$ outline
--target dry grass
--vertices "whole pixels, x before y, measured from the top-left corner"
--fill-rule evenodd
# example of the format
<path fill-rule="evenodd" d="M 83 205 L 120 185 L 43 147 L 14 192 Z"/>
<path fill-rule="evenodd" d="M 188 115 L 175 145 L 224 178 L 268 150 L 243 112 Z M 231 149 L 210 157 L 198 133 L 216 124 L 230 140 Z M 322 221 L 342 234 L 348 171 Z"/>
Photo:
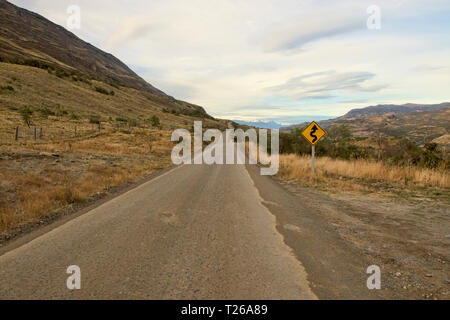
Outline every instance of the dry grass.
<path fill-rule="evenodd" d="M 0 233 L 5 233 L 16 227 L 29 222 L 38 221 L 51 212 L 76 203 L 82 203 L 98 193 L 106 193 L 112 188 L 137 180 L 156 169 L 167 166 L 170 162 L 170 153 L 171 147 L 169 131 L 139 130 L 129 134 L 124 134 L 119 131 L 105 130 L 102 134 L 95 137 L 70 141 L 56 141 L 44 143 L 23 143 L 16 145 L 8 145 L 0 146 Z M 51 155 L 56 153 L 58 157 Z"/>
<path fill-rule="evenodd" d="M 435 170 L 413 167 L 401 167 L 391 166 L 381 163 L 362 160 L 354 160 L 350 161 L 320 157 L 316 159 L 316 173 L 314 176 L 311 171 L 311 156 L 281 155 L 279 177 L 284 180 L 293 181 L 314 185 L 323 185 L 344 190 L 354 191 L 361 190 L 372 190 L 371 186 L 383 184 L 401 187 L 412 187 L 416 186 L 443 189 L 450 189 L 450 172 L 442 170 Z"/>
<path fill-rule="evenodd" d="M 74 203 L 82 203 L 95 194 L 101 193 L 151 172 L 154 168 L 149 164 L 145 165 L 131 164 L 129 166 L 117 165 L 113 167 L 99 166 L 91 166 L 79 177 L 74 177 L 68 170 L 47 168 L 38 173 L 19 173 L 14 170 L 1 170 L 2 186 L 1 194 L 9 195 L 9 199 L 1 199 L 0 204 L 0 233 L 27 222 L 38 220 L 52 211 Z"/>

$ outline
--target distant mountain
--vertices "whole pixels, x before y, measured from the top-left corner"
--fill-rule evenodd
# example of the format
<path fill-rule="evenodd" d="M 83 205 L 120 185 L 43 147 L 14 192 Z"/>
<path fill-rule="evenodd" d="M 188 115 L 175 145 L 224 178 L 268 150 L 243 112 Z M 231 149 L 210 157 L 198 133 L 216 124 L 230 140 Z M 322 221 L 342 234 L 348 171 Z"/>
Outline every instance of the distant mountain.
<path fill-rule="evenodd" d="M 121 61 L 112 55 L 103 51 L 84 41 L 62 27 L 37 14 L 16 6 L 4 0 L 0 0 L 0 61 L 36 66 L 45 69 L 57 70 L 61 74 L 75 74 L 80 73 L 90 78 L 114 85 L 119 85 L 132 88 L 152 94 L 150 99 L 158 103 L 166 104 L 169 108 L 199 114 L 207 114 L 203 108 L 186 102 L 176 100 L 150 84 L 140 77 Z"/>
<path fill-rule="evenodd" d="M 238 123 L 238 124 L 250 126 L 258 128 L 269 129 L 278 129 L 282 127 L 283 125 L 274 121 L 257 121 L 251 122 L 253 121 L 248 121 L 234 120 L 234 122 Z"/>
<path fill-rule="evenodd" d="M 393 104 L 372 106 L 358 109 L 353 109 L 343 116 L 336 119 L 350 119 L 386 114 L 390 113 L 399 114 L 403 114 L 412 113 L 420 111 L 435 111 L 450 108 L 450 102 L 438 104 L 410 104 L 412 103 L 401 105 L 391 105 Z"/>
<path fill-rule="evenodd" d="M 334 125 L 347 125 L 355 137 L 363 137 L 361 138 L 373 137 L 379 134 L 387 136 L 408 138 L 418 144 L 422 144 L 428 141 L 434 140 L 443 145 L 447 142 L 450 131 L 450 103 L 445 103 L 429 105 L 419 104 L 391 105 L 382 105 L 352 110 L 343 116 L 334 119 L 321 121 L 317 122 L 325 129 Z M 282 128 L 282 132 L 288 132 L 297 128 L 304 128 L 307 124 L 306 122 L 300 124 Z"/>

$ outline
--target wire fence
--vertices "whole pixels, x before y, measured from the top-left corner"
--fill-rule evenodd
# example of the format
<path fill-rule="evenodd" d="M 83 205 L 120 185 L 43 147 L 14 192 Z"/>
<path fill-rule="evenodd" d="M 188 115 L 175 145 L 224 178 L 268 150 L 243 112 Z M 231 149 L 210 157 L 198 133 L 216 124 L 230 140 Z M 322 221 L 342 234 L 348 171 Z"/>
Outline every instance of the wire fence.
<path fill-rule="evenodd" d="M 59 124 L 55 123 L 55 126 L 19 126 L 8 128 L 0 133 L 0 144 L 5 145 L 27 143 L 43 143 L 60 142 L 80 139 L 92 137 L 100 133 L 109 132 L 115 130 L 134 130 L 129 125 L 117 123 L 118 124 L 90 124 L 86 123 L 82 124 Z"/>

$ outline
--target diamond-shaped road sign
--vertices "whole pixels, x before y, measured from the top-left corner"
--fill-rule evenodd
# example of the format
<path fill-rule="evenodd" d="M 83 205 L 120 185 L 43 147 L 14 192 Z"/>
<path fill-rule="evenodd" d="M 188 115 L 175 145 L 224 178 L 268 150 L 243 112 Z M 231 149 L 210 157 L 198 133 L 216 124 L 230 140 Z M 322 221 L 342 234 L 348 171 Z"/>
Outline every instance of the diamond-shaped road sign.
<path fill-rule="evenodd" d="M 320 140 L 325 136 L 326 132 L 314 121 L 302 132 L 302 135 L 314 146 Z"/>

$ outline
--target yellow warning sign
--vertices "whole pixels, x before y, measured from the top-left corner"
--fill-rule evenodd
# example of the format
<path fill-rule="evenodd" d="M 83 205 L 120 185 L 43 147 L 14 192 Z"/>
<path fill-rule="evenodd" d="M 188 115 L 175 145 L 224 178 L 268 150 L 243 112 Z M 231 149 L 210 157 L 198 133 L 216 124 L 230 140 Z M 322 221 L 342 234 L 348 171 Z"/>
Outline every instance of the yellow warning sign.
<path fill-rule="evenodd" d="M 326 135 L 326 133 L 314 120 L 302 133 L 303 136 L 313 145 L 314 145 Z"/>

